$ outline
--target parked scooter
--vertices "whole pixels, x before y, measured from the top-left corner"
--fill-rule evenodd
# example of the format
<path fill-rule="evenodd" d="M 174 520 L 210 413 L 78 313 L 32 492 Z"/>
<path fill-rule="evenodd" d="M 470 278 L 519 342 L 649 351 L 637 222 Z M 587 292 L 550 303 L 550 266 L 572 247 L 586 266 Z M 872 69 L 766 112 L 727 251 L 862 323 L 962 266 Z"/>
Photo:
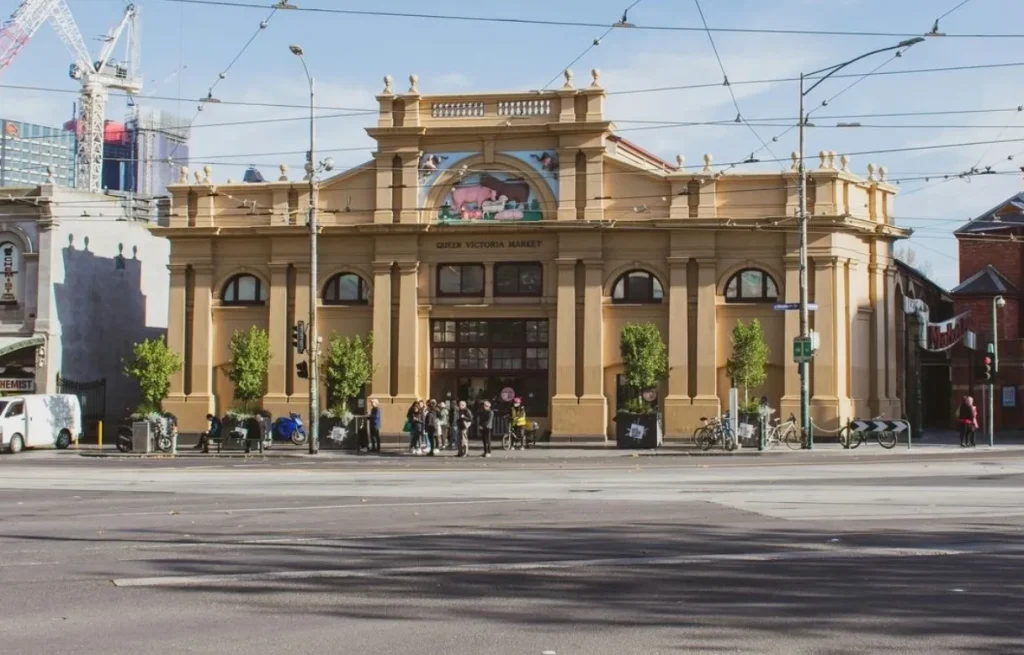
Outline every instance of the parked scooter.
<path fill-rule="evenodd" d="M 282 416 L 275 420 L 271 430 L 272 438 L 271 442 L 276 441 L 289 441 L 293 444 L 299 446 L 304 445 L 307 441 L 307 434 L 302 421 L 301 417 L 298 413 L 290 412 L 287 417 Z"/>

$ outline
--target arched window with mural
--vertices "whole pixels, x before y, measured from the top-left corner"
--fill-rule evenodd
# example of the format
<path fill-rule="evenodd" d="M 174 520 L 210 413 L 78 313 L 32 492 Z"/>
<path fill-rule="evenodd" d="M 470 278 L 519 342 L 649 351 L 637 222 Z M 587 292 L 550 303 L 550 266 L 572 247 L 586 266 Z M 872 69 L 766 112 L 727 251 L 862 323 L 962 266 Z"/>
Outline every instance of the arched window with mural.
<path fill-rule="evenodd" d="M 262 305 L 267 303 L 269 290 L 262 280 L 252 274 L 238 274 L 229 279 L 223 288 L 221 298 L 223 305 L 236 306 L 243 306 Z"/>
<path fill-rule="evenodd" d="M 498 154 L 494 162 L 484 163 L 478 154 L 458 152 L 424 154 L 419 161 L 420 199 L 422 206 L 430 205 L 436 221 L 447 223 L 527 221 L 543 221 L 546 206 L 551 206 L 558 195 L 558 158 L 556 153 L 549 151 L 509 151 Z M 430 190 L 436 184 L 442 191 L 441 195 L 431 194 Z"/>
<path fill-rule="evenodd" d="M 3 274 L 2 288 L 0 288 L 0 305 L 16 305 L 20 302 L 19 277 L 21 262 L 21 249 L 11 241 L 1 241 L 0 246 L 0 258 L 2 258 Z"/>
<path fill-rule="evenodd" d="M 735 273 L 729 280 L 725 288 L 725 301 L 731 303 L 777 302 L 778 297 L 778 287 L 771 275 L 761 269 L 753 268 L 748 268 Z"/>

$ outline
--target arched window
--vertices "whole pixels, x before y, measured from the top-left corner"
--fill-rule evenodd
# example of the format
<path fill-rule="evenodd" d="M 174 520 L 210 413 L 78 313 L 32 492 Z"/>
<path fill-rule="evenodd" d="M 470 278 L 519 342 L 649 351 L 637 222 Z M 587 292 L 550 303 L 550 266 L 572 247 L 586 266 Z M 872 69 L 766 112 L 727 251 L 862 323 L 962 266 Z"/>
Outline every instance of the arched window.
<path fill-rule="evenodd" d="M 6 241 L 0 243 L 0 263 L 2 263 L 3 279 L 0 288 L 0 305 L 16 305 L 19 300 L 18 278 L 21 256 L 20 248 L 12 242 Z"/>
<path fill-rule="evenodd" d="M 225 284 L 222 294 L 222 303 L 226 305 L 260 305 L 265 304 L 268 298 L 268 289 L 259 278 L 249 274 L 240 274 L 233 277 Z"/>
<path fill-rule="evenodd" d="M 632 270 L 620 276 L 613 286 L 612 297 L 613 303 L 624 303 L 628 304 L 645 303 L 661 303 L 664 297 L 663 288 L 659 280 L 651 273 L 641 270 Z"/>
<path fill-rule="evenodd" d="M 727 283 L 725 291 L 725 298 L 727 302 L 775 302 L 778 297 L 778 288 L 774 279 L 765 271 L 751 268 L 738 271 Z"/>
<path fill-rule="evenodd" d="M 335 275 L 328 280 L 323 290 L 323 302 L 327 305 L 366 304 L 369 300 L 369 288 L 365 281 L 357 274 L 348 272 Z"/>

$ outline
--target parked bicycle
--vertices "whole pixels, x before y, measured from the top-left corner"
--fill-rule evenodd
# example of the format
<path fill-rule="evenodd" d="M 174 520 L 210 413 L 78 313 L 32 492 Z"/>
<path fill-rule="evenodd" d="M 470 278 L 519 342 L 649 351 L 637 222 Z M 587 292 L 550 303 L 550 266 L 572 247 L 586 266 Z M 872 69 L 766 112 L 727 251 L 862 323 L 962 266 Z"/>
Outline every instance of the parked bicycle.
<path fill-rule="evenodd" d="M 789 448 L 796 450 L 804 448 L 806 442 L 803 430 L 798 427 L 795 415 L 791 414 L 785 422 L 778 418 L 774 419 L 767 428 L 765 440 L 765 447 L 771 449 L 784 442 Z"/>
<path fill-rule="evenodd" d="M 721 417 L 700 417 L 703 425 L 695 435 L 695 441 L 701 450 L 706 451 L 716 446 L 720 446 L 729 453 L 737 448 L 737 442 L 726 414 Z"/>
<path fill-rule="evenodd" d="M 890 431 L 870 432 L 852 429 L 852 424 L 848 424 L 839 430 L 839 442 L 844 448 L 851 449 L 856 448 L 873 434 L 878 444 L 887 450 L 896 447 L 898 436 L 895 432 Z M 880 415 L 869 419 L 872 421 L 883 420 L 884 416 Z"/>

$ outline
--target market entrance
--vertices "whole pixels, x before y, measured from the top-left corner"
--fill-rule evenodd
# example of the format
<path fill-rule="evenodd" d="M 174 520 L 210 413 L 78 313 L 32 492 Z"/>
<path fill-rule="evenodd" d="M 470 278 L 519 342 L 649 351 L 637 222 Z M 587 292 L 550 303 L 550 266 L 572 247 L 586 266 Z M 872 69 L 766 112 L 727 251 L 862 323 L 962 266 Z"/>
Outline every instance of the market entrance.
<path fill-rule="evenodd" d="M 433 320 L 431 328 L 431 363 L 430 396 L 436 400 L 455 402 L 464 400 L 472 406 L 483 400 L 490 400 L 495 407 L 504 407 L 508 402 L 501 397 L 504 390 L 522 398 L 529 417 L 544 417 L 548 416 L 549 396 L 548 390 L 549 338 L 548 321 L 543 319 L 467 319 L 463 320 Z"/>

